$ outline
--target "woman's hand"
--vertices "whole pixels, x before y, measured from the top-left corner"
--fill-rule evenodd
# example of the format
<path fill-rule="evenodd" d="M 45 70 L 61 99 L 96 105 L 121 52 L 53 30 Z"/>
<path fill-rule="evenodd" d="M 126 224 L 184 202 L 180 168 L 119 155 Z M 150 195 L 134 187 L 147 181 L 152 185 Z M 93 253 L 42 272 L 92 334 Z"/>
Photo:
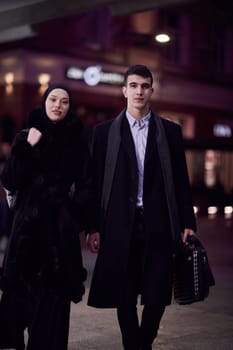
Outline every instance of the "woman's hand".
<path fill-rule="evenodd" d="M 29 131 L 28 135 L 27 140 L 31 145 L 32 147 L 36 145 L 40 140 L 42 137 L 42 133 L 37 129 L 33 127 L 29 129 Z"/>

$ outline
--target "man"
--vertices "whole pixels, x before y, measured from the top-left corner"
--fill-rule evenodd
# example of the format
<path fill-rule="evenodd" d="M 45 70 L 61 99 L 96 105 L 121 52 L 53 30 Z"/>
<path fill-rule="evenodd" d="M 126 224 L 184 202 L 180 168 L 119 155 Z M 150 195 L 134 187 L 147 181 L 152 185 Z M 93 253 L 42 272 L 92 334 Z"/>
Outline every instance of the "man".
<path fill-rule="evenodd" d="M 178 124 L 158 117 L 150 108 L 150 101 L 153 91 L 153 76 L 146 66 L 136 65 L 129 68 L 125 74 L 123 93 L 127 101 L 127 108 L 118 117 L 97 126 L 94 134 L 93 151 L 93 163 L 94 183 L 99 209 L 99 232 L 90 234 L 87 241 L 92 252 L 98 251 L 98 255 L 91 285 L 88 302 L 90 306 L 105 308 L 117 308 L 117 314 L 122 336 L 123 345 L 125 350 L 147 350 L 152 349 L 152 344 L 157 335 L 161 318 L 167 305 L 171 304 L 172 286 L 172 260 L 175 244 L 182 239 L 185 245 L 189 235 L 193 235 L 196 227 L 191 198 L 189 182 L 180 128 Z M 140 323 L 137 313 L 137 296 L 141 294 L 141 302 L 144 306 Z"/>

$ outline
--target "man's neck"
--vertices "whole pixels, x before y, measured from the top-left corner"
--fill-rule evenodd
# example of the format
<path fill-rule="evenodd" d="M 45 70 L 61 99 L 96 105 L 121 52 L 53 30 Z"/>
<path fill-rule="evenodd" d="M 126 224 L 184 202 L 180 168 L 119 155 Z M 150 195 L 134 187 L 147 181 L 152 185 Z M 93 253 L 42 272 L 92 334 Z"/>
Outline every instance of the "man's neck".
<path fill-rule="evenodd" d="M 150 110 L 150 108 L 142 109 L 144 110 L 138 109 L 133 109 L 127 108 L 128 113 L 137 120 L 140 120 L 148 114 Z"/>

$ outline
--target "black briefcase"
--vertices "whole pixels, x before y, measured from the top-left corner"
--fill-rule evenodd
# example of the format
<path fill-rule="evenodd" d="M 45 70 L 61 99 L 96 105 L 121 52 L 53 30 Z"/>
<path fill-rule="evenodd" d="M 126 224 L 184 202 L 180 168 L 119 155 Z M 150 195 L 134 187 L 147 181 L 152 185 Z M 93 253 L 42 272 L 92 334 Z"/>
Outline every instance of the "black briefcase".
<path fill-rule="evenodd" d="M 187 246 L 181 244 L 177 250 L 174 256 L 174 273 L 173 286 L 174 298 L 177 303 L 182 305 L 189 304 L 199 301 L 203 301 L 209 294 L 209 287 L 215 285 L 215 281 L 208 260 L 207 253 L 205 249 L 199 240 L 194 236 L 189 236 L 189 245 Z"/>

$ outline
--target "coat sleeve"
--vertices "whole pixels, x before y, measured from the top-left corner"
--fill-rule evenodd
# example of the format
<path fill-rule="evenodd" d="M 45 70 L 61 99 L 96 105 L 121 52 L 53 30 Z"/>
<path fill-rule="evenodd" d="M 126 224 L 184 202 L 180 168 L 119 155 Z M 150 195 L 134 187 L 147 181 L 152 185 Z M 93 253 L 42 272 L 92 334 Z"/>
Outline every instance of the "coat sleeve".
<path fill-rule="evenodd" d="M 76 145 L 76 150 L 74 150 L 74 161 L 76 164 L 76 169 L 74 183 L 74 194 L 72 200 L 72 210 L 74 215 L 77 219 L 81 225 L 84 231 L 89 232 L 95 230 L 95 218 L 96 212 L 95 203 L 93 199 L 92 176 L 91 160 L 89 147 L 82 137 Z"/>
<path fill-rule="evenodd" d="M 186 228 L 190 228 L 196 231 L 196 222 L 193 207 L 191 188 L 189 178 L 187 167 L 185 154 L 182 134 L 180 126 L 178 124 L 172 123 L 172 128 L 166 128 L 171 155 L 171 161 L 173 170 L 174 180 L 174 184 L 178 209 L 182 231 Z"/>
<path fill-rule="evenodd" d="M 16 137 L 13 143 L 10 155 L 9 156 L 4 167 L 1 177 L 2 185 L 8 190 L 13 191 L 20 190 L 25 187 L 33 176 L 33 174 L 35 167 L 35 162 L 33 148 L 27 141 L 27 131 L 21 131 Z"/>
<path fill-rule="evenodd" d="M 101 233 L 102 232 L 103 212 L 101 206 L 101 201 L 103 185 L 104 174 L 105 166 L 105 162 L 107 147 L 108 131 L 110 123 L 105 123 L 96 126 L 94 130 L 93 136 L 92 149 L 92 168 L 93 174 L 92 183 L 93 195 L 96 211 L 95 221 L 96 225 L 97 231 Z"/>

